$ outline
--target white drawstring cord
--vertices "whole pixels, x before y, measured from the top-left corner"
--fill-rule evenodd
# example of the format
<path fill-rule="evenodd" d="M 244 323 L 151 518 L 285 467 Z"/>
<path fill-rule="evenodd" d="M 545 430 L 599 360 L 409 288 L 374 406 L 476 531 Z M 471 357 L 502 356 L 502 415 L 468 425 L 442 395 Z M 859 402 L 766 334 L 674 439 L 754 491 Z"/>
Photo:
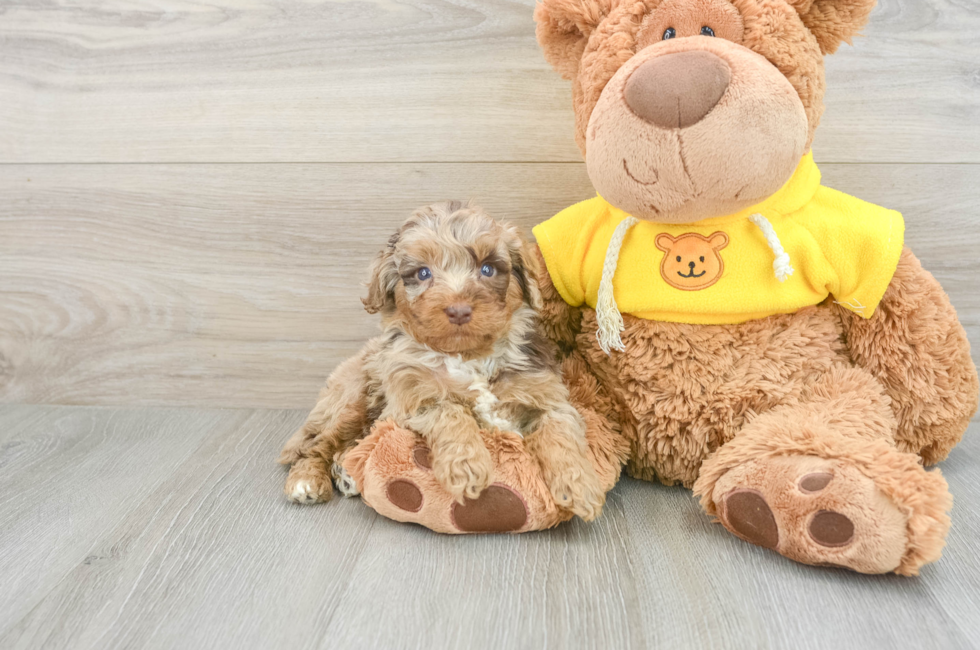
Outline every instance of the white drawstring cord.
<path fill-rule="evenodd" d="M 620 334 L 624 329 L 624 322 L 614 297 L 613 282 L 622 245 L 628 231 L 639 221 L 630 215 L 618 224 L 607 247 L 595 310 L 597 321 L 597 339 L 602 350 L 608 355 L 614 349 L 620 351 L 625 350 Z M 773 268 L 776 277 L 781 283 L 794 273 L 789 254 L 785 251 L 771 223 L 763 215 L 756 213 L 749 217 L 750 221 L 760 229 L 775 256 Z"/>
<path fill-rule="evenodd" d="M 785 282 L 789 275 L 793 274 L 794 270 L 790 263 L 790 257 L 783 248 L 778 236 L 770 222 L 762 214 L 756 213 L 749 216 L 750 221 L 758 227 L 763 233 L 767 243 L 775 255 L 775 259 L 773 263 L 773 267 L 777 280 L 781 282 Z"/>
<path fill-rule="evenodd" d="M 607 247 L 595 310 L 597 321 L 597 339 L 602 350 L 608 355 L 611 349 L 623 351 L 624 347 L 621 337 L 621 333 L 624 329 L 624 322 L 615 300 L 613 288 L 613 279 L 617 267 L 619 254 L 626 234 L 638 221 L 636 217 L 628 216 L 618 224 Z"/>

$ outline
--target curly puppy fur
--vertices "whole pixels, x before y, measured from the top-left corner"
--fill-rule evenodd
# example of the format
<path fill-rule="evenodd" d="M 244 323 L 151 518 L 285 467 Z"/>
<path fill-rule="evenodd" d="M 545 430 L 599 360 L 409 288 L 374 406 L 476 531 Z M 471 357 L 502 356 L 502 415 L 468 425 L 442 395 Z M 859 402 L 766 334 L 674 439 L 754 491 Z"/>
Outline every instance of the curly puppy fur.
<path fill-rule="evenodd" d="M 737 535 L 805 563 L 842 565 L 858 571 L 915 574 L 922 565 L 939 557 L 949 525 L 951 498 L 939 472 L 922 469 L 943 459 L 961 437 L 978 404 L 978 380 L 965 333 L 939 284 L 907 249 L 873 318 L 865 320 L 829 301 L 821 305 L 737 325 L 696 325 L 650 321 L 625 315 L 624 352 L 606 355 L 597 342 L 594 310 L 567 306 L 545 276 L 541 284 L 543 329 L 575 363 L 564 371 L 568 385 L 581 385 L 586 374 L 605 389 L 610 403 L 592 412 L 595 420 L 630 445 L 629 474 L 644 479 L 693 487 L 704 508 Z M 597 189 L 607 200 L 637 217 L 685 224 L 739 209 L 741 193 L 728 190 L 791 173 L 798 144 L 808 151 L 823 110 L 825 86 L 823 57 L 860 32 L 875 0 L 542 0 L 536 7 L 537 36 L 547 61 L 572 84 L 575 136 Z M 639 67 L 683 52 L 724 61 L 731 76 L 729 91 L 696 125 L 671 128 L 640 123 L 629 109 L 628 82 Z M 820 507 L 845 514 L 859 540 L 835 547 L 830 531 L 815 524 Z M 766 121 L 765 147 L 745 145 L 746 113 Z M 726 510 L 727 495 L 769 505 L 757 512 Z M 803 479 L 815 474 L 828 484 L 819 492 L 799 490 Z M 733 513 L 763 527 L 755 531 L 732 524 Z M 703 26 L 712 26 L 716 39 L 697 35 Z M 771 169 L 756 163 L 768 155 L 774 161 Z M 766 104 L 777 94 L 782 104 Z M 771 152 L 785 152 L 777 162 Z"/>
<path fill-rule="evenodd" d="M 472 205 L 449 201 L 419 209 L 395 234 L 374 261 L 365 307 L 371 313 L 381 313 L 383 334 L 369 342 L 359 354 L 336 368 L 304 426 L 286 444 L 279 462 L 292 465 L 285 490 L 290 499 L 306 503 L 330 498 L 329 465 L 365 434 L 375 421 L 389 419 L 420 434 L 430 445 L 434 475 L 457 502 L 476 498 L 493 480 L 493 461 L 481 437 L 481 429 L 511 431 L 526 437 L 526 449 L 535 458 L 557 505 L 589 521 L 600 514 L 605 492 L 589 459 L 583 417 L 569 404 L 569 393 L 561 379 L 553 344 L 538 331 L 536 310 L 541 304 L 538 258 L 516 228 L 498 223 Z"/>

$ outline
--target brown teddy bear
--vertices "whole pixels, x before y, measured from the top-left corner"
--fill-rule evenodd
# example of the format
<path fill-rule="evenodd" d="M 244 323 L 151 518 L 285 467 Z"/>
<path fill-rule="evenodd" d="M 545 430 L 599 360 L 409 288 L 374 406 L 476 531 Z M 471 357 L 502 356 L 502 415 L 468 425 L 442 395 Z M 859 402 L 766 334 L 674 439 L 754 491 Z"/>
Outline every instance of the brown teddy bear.
<path fill-rule="evenodd" d="M 941 555 L 952 498 L 940 473 L 922 468 L 944 459 L 963 433 L 978 403 L 978 382 L 966 336 L 942 288 L 903 244 L 904 224 L 901 215 L 824 187 L 809 149 L 824 105 L 823 58 L 863 27 L 874 0 L 543 0 L 536 9 L 539 42 L 552 65 L 573 84 L 576 138 L 599 196 L 564 211 L 535 228 L 542 261 L 543 326 L 562 351 L 564 379 L 586 421 L 594 463 L 607 487 L 615 483 L 622 462 L 633 477 L 692 487 L 705 509 L 736 536 L 807 564 L 843 566 L 860 572 L 912 574 Z M 455 505 L 433 480 L 414 434 L 382 422 L 343 462 L 370 505 L 387 516 L 448 532 L 537 529 L 571 517 L 554 506 L 516 435 L 484 432 L 496 464 L 498 485 L 473 502 Z M 393 502 L 385 487 L 404 480 L 416 487 L 408 507 Z"/>
<path fill-rule="evenodd" d="M 950 494 L 939 472 L 922 468 L 942 460 L 962 436 L 978 402 L 978 381 L 967 338 L 943 289 L 904 245 L 902 216 L 822 186 L 809 149 L 824 105 L 823 58 L 863 27 L 875 0 L 545 0 L 537 7 L 538 39 L 550 64 L 572 82 L 577 139 L 599 197 L 568 209 L 534 229 L 554 286 L 544 288 L 549 334 L 581 361 L 569 367 L 594 374 L 615 406 L 600 413 L 630 443 L 629 473 L 635 477 L 692 487 L 706 511 L 737 536 L 807 564 L 841 566 L 867 573 L 916 574 L 920 566 L 939 558 L 949 524 Z"/>

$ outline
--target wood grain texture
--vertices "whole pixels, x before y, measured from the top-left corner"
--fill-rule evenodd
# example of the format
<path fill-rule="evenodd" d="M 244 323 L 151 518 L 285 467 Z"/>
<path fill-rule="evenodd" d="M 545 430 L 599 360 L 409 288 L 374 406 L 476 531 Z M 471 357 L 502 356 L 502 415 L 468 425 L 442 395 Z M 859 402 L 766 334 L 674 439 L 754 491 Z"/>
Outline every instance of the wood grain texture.
<path fill-rule="evenodd" d="M 234 0 L 89 3 L 61 0 L 47 3 L 25 1 L 3 4 L 0 14 L 0 162 L 164 162 L 579 161 L 573 141 L 570 88 L 548 68 L 534 41 L 531 0 Z M 977 69 L 980 4 L 939 0 L 882 0 L 863 36 L 828 60 L 827 112 L 815 148 L 818 162 L 980 162 L 980 79 Z"/>
<path fill-rule="evenodd" d="M 38 527 L 77 530 L 79 521 L 101 521 L 88 535 L 49 535 L 40 549 L 4 542 L 0 576 L 6 599 L 22 606 L 0 608 L 0 648 L 49 648 L 365 648 L 753 648 L 971 648 L 980 633 L 980 568 L 976 552 L 980 515 L 972 506 L 980 496 L 973 474 L 980 457 L 980 429 L 976 424 L 942 468 L 958 504 L 946 554 L 916 579 L 864 575 L 800 565 L 743 542 L 707 520 L 688 491 L 624 479 L 611 494 L 604 515 L 591 526 L 576 520 L 550 531 L 521 535 L 451 537 L 383 519 L 355 498 L 309 507 L 288 504 L 280 493 L 285 470 L 272 464 L 281 443 L 303 419 L 304 412 L 137 408 L 0 407 L 0 429 L 35 452 L 4 457 L 12 485 L 48 504 L 31 518 L 15 516 L 17 501 L 0 500 L 3 539 L 28 539 Z M 158 438 L 175 447 L 175 433 L 202 441 L 181 457 L 171 454 L 138 490 L 90 469 L 114 464 L 121 450 L 138 451 Z M 74 457 L 84 466 L 63 476 L 58 492 L 36 495 L 36 464 L 61 466 Z M 125 489 L 127 509 L 107 508 L 94 496 L 64 505 L 65 493 L 103 495 L 106 481 Z M 60 580 L 10 580 L 29 573 L 41 556 L 61 558 Z M 33 443 L 40 422 L 60 422 L 65 443 Z M 71 440 L 98 438 L 101 444 L 73 448 Z"/>
<path fill-rule="evenodd" d="M 93 548 L 132 510 L 149 498 L 194 451 L 217 435 L 233 433 L 245 418 L 243 412 L 201 412 L 161 409 L 148 413 L 112 409 L 5 407 L 0 410 L 0 580 L 0 635 L 14 621 L 25 615 L 78 566 L 89 566 L 112 557 L 115 550 Z"/>
<path fill-rule="evenodd" d="M 477 196 L 492 214 L 528 227 L 593 193 L 582 164 L 352 165 L 89 165 L 0 166 L 0 327 L 0 401 L 13 403 L 140 404 L 296 408 L 308 406 L 330 370 L 377 331 L 376 318 L 365 314 L 360 303 L 369 260 L 412 209 L 437 198 Z M 979 165 L 824 165 L 826 184 L 906 213 L 909 244 L 949 292 L 975 347 L 980 352 L 980 295 L 975 288 L 980 269 Z"/>

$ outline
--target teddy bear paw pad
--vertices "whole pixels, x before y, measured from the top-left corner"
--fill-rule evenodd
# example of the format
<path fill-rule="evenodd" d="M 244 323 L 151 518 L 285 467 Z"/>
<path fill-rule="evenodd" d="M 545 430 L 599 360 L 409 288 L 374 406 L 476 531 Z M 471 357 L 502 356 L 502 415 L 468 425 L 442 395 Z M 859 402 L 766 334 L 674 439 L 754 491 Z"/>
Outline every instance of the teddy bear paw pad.
<path fill-rule="evenodd" d="M 386 488 L 386 495 L 389 501 L 402 510 L 415 513 L 421 510 L 424 500 L 422 492 L 413 482 L 405 479 L 396 479 L 389 482 Z"/>
<path fill-rule="evenodd" d="M 808 564 L 842 567 L 865 573 L 879 573 L 894 570 L 900 563 L 908 545 L 907 516 L 877 488 L 873 480 L 843 460 L 826 460 L 810 456 L 781 456 L 738 465 L 721 477 L 715 487 L 719 520 L 729 531 L 748 542 L 774 550 L 791 559 Z"/>
<path fill-rule="evenodd" d="M 508 487 L 498 484 L 494 484 L 485 489 L 477 499 L 466 499 L 464 503 L 454 503 L 452 507 L 452 520 L 456 527 L 462 532 L 512 532 L 521 529 L 527 521 L 528 513 L 523 499 L 514 491 Z"/>
<path fill-rule="evenodd" d="M 762 495 L 758 491 L 745 489 L 736 489 L 729 493 L 723 502 L 724 506 L 721 511 L 723 520 L 726 526 L 738 535 L 751 543 L 768 548 L 776 548 L 778 541 L 778 529 L 774 515 Z"/>

